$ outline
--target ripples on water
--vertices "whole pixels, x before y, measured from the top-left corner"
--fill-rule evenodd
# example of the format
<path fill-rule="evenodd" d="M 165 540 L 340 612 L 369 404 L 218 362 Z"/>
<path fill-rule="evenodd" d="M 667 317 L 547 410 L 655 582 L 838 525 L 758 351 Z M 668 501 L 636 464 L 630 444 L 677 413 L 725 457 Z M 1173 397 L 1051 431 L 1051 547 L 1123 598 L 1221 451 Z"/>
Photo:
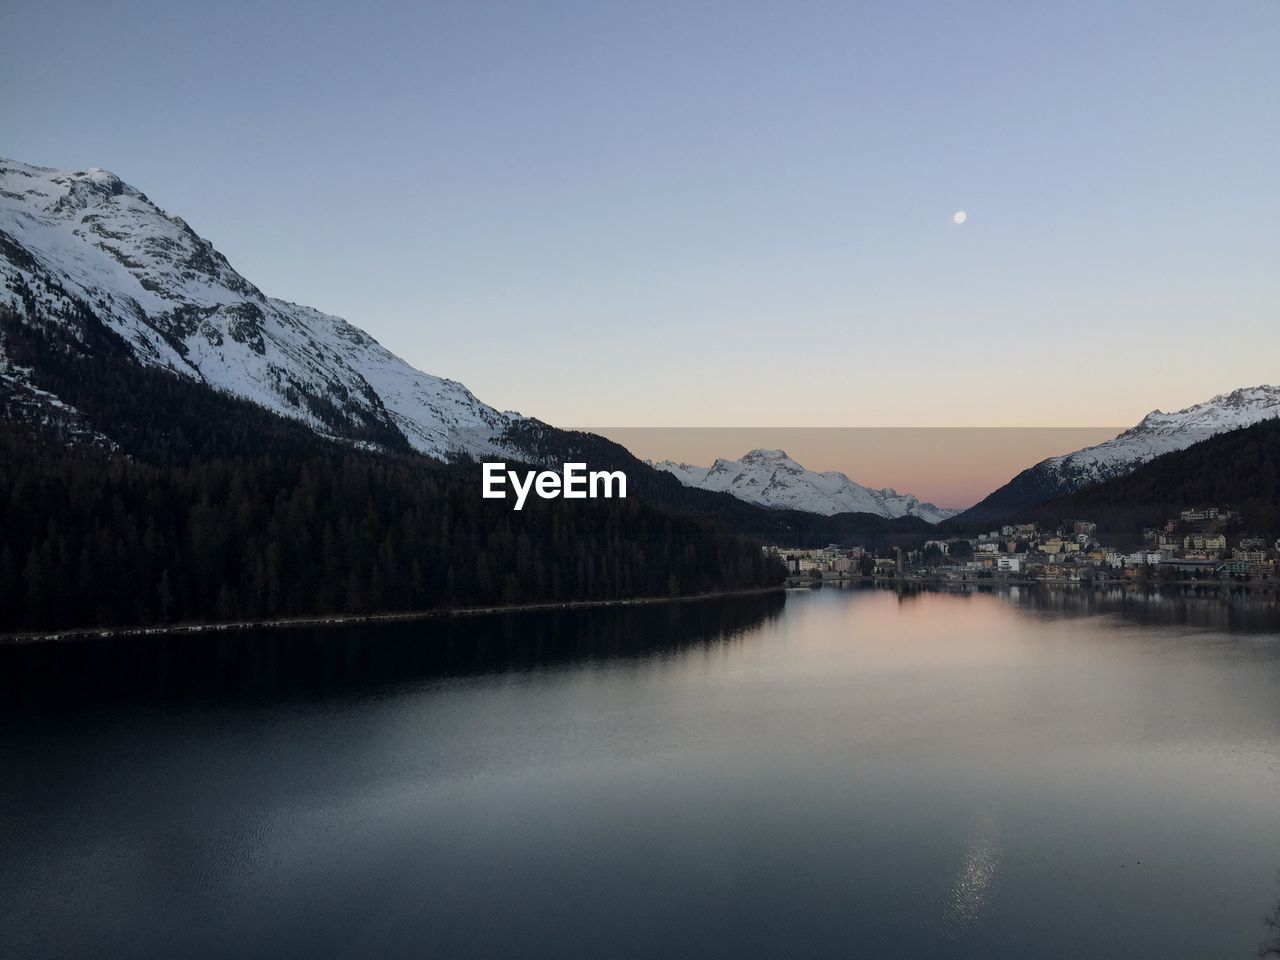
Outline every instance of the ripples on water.
<path fill-rule="evenodd" d="M 199 956 L 1044 957 L 1250 957 L 1263 935 L 1262 916 L 1280 893 L 1280 616 L 1257 597 L 1044 590 L 950 594 L 828 589 L 712 602 L 343 627 L 107 640 L 0 649 L 0 770 L 0 956 Z"/>
<path fill-rule="evenodd" d="M 970 836 L 966 842 L 966 851 L 954 881 L 946 913 L 944 918 L 953 936 L 961 936 L 984 918 L 990 891 L 997 874 L 1000 852 L 999 819 L 994 809 L 977 811 Z"/>

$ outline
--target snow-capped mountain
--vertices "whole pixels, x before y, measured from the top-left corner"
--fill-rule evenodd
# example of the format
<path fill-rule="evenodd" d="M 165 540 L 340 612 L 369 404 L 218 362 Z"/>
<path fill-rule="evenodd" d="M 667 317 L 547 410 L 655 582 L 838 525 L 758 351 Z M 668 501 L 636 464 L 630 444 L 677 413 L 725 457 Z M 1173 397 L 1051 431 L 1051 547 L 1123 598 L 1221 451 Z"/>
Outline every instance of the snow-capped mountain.
<path fill-rule="evenodd" d="M 671 473 L 688 486 L 731 494 L 745 501 L 776 509 L 794 509 L 825 515 L 850 512 L 869 513 L 884 517 L 916 516 L 935 524 L 958 512 L 920 501 L 917 497 L 890 489 L 871 489 L 858 484 L 843 473 L 834 471 L 818 472 L 807 469 L 780 450 L 755 449 L 738 460 L 717 459 L 712 467 L 708 468 L 670 461 L 648 462 L 658 469 Z"/>
<path fill-rule="evenodd" d="M 462 451 L 479 456 L 507 450 L 500 434 L 520 418 L 480 403 L 463 385 L 418 371 L 343 319 L 268 296 L 234 270 L 222 254 L 178 217 L 167 215 L 138 190 L 102 169 L 66 172 L 0 159 L 0 307 L 12 307 L 26 323 L 61 323 L 73 332 L 89 313 L 120 335 L 140 363 L 165 368 L 308 424 L 319 433 L 360 441 L 407 446 L 434 457 Z M 24 381 L 24 372 L 6 359 L 0 339 L 0 372 L 8 396 L 67 418 L 74 415 Z"/>
<path fill-rule="evenodd" d="M 959 516 L 963 520 L 1005 519 L 1019 510 L 1134 471 L 1139 466 L 1163 454 L 1181 450 L 1220 433 L 1280 416 L 1280 386 L 1262 385 L 1239 389 L 1172 413 L 1156 410 L 1145 416 L 1141 422 L 1109 441 L 1065 455 L 1047 459 L 1024 471 L 976 505 Z"/>

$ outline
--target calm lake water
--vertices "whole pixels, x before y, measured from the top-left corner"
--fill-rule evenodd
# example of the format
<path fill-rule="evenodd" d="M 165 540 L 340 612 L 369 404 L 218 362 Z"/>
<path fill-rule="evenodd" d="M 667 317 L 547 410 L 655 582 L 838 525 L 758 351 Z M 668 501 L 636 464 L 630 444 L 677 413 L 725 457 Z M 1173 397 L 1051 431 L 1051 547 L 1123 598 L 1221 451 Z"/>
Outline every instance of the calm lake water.
<path fill-rule="evenodd" d="M 1043 591 L 969 595 L 831 589 L 717 602 L 331 629 L 85 643 L 0 650 L 0 957 L 653 957 L 1252 958 L 1280 889 L 1280 615 L 1268 603 Z"/>

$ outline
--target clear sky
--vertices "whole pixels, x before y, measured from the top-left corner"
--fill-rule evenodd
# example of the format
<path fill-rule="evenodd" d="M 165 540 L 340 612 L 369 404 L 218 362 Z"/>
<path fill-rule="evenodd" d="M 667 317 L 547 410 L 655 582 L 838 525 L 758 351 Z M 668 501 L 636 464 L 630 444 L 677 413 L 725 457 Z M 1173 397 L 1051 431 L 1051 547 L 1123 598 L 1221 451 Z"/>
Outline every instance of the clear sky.
<path fill-rule="evenodd" d="M 386 3 L 82 2 L 7 0 L 0 7 L 0 155 L 63 168 L 108 167 L 190 222 L 265 291 L 346 316 L 422 369 L 464 381 L 485 401 L 566 425 L 1130 425 L 1152 407 L 1177 408 L 1235 387 L 1280 379 L 1280 2 L 872 3 Z"/>

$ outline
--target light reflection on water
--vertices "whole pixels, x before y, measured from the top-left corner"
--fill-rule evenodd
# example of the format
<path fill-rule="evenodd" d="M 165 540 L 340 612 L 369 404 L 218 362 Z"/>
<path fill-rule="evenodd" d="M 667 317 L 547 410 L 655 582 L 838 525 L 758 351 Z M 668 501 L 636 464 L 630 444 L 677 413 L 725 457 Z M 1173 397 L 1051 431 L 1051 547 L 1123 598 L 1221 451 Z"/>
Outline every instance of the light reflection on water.
<path fill-rule="evenodd" d="M 966 852 L 955 878 L 945 917 L 955 936 L 959 936 L 979 923 L 983 917 L 993 883 L 996 878 L 1001 854 L 998 816 L 993 809 L 977 810 L 966 846 Z"/>
<path fill-rule="evenodd" d="M 121 654 L 115 671 L 110 646 L 0 654 L 12 709 L 0 730 L 0 763 L 10 786 L 0 797 L 0 955 L 561 956 L 1247 957 L 1259 943 L 1280 859 L 1280 638 L 1262 605 L 1206 610 L 1213 601 L 1028 591 L 1005 595 L 829 590 L 742 601 L 224 638 L 213 649 L 152 642 Z M 79 664 L 76 698 L 96 705 L 37 709 Z"/>

